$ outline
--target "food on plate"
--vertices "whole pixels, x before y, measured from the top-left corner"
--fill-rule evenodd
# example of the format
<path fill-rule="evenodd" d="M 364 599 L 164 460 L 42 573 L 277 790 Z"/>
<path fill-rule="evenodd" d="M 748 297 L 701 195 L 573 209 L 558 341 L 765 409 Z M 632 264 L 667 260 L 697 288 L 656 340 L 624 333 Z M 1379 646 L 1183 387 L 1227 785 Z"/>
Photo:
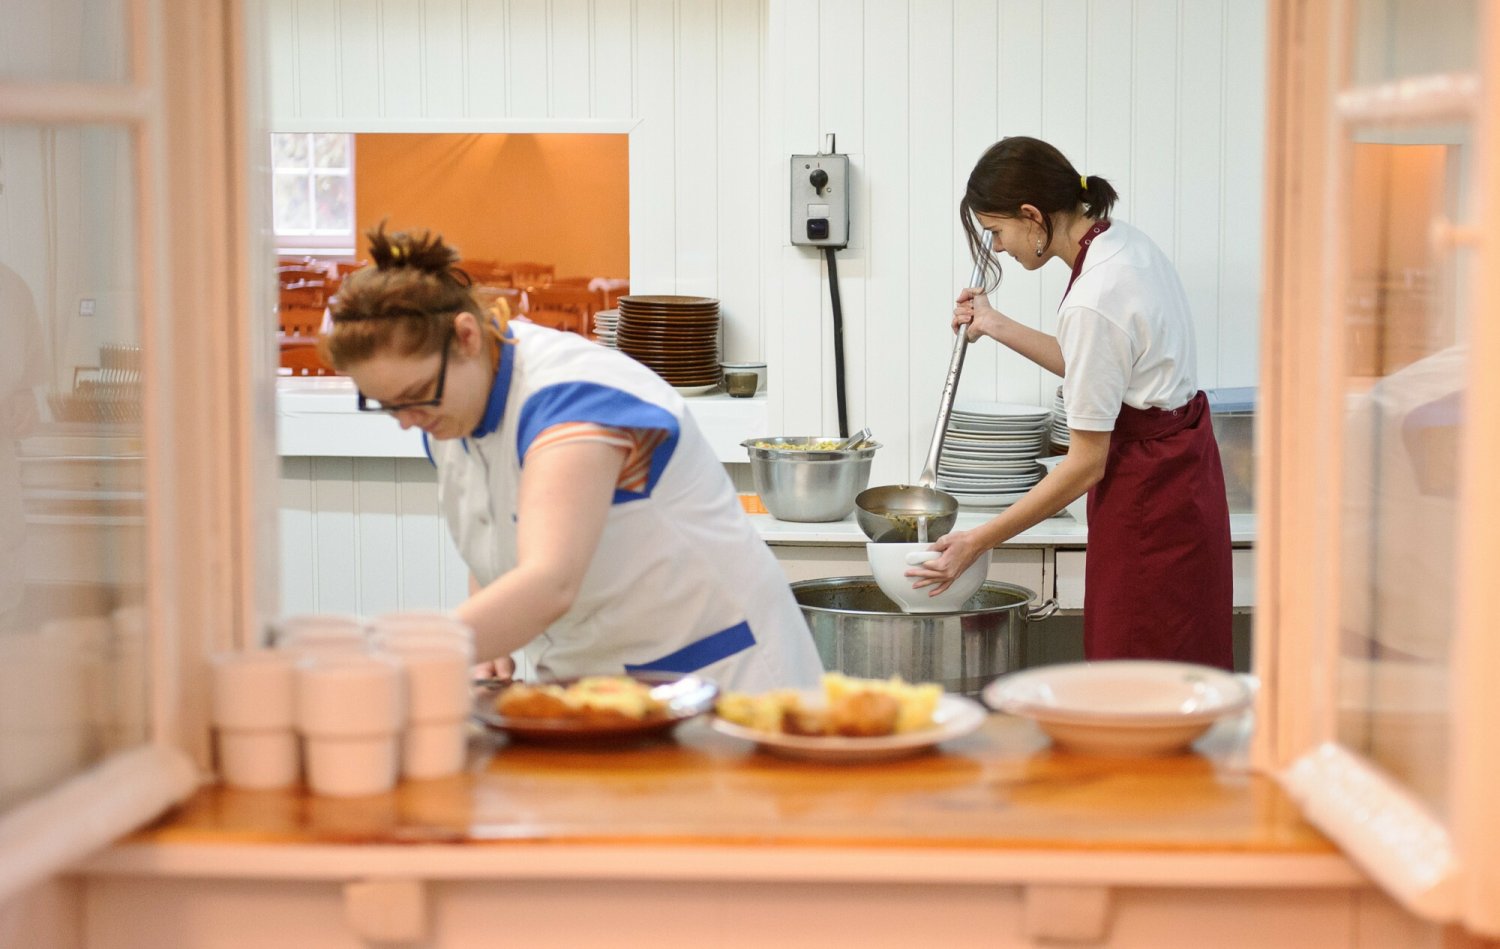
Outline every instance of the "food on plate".
<path fill-rule="evenodd" d="M 803 696 L 792 690 L 778 690 L 758 695 L 726 693 L 717 701 L 716 712 L 720 718 L 754 730 L 804 736 L 880 737 L 934 727 L 933 715 L 942 693 L 942 687 L 934 683 L 910 684 L 897 677 L 886 680 L 860 679 L 829 672 L 823 678 L 823 702 L 819 704 L 805 701 Z"/>
<path fill-rule="evenodd" d="M 662 717 L 668 713 L 665 703 L 651 695 L 652 686 L 626 676 L 588 676 L 567 685 L 518 683 L 505 689 L 495 700 L 495 710 L 505 717 L 515 719 L 548 719 L 600 723 L 610 721 L 642 721 Z"/>

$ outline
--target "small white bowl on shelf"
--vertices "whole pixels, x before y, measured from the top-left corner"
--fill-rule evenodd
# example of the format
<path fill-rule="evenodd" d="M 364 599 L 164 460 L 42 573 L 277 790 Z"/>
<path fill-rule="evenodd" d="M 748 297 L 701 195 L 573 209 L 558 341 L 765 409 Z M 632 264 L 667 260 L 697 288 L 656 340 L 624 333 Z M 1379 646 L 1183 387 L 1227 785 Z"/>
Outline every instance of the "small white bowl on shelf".
<path fill-rule="evenodd" d="M 1210 666 L 1153 660 L 1112 660 L 1045 666 L 1001 676 L 985 688 L 981 697 L 995 711 L 1030 718 L 1058 744 L 1080 753 L 1108 755 L 1164 755 L 1182 751 L 1220 719 L 1243 712 L 1250 704 L 1254 693 L 1246 678 Z"/>

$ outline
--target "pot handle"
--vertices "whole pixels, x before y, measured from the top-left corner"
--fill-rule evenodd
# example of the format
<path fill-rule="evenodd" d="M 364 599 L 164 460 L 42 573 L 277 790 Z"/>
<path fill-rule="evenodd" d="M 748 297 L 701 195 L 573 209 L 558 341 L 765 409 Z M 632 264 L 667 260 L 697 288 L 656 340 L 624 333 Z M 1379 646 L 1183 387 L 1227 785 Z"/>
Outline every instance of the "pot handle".
<path fill-rule="evenodd" d="M 1055 598 L 1044 601 L 1034 608 L 1029 610 L 1027 616 L 1028 621 L 1040 620 L 1051 616 L 1057 612 L 1060 608 L 1058 601 Z"/>

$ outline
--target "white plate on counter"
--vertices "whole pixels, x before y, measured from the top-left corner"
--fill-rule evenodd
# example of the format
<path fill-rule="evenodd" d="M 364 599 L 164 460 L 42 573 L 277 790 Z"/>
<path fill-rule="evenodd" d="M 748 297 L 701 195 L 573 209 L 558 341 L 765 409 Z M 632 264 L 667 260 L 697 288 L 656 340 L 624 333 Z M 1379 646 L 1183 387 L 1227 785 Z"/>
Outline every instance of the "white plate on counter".
<path fill-rule="evenodd" d="M 933 714 L 934 726 L 923 730 L 878 737 L 804 736 L 766 732 L 750 728 L 715 717 L 711 721 L 711 727 L 722 734 L 756 743 L 763 750 L 787 758 L 834 763 L 855 763 L 890 760 L 910 756 L 934 749 L 938 744 L 974 732 L 984 721 L 988 712 L 980 703 L 963 696 L 945 694 L 939 700 Z"/>
<path fill-rule="evenodd" d="M 1254 696 L 1247 679 L 1223 670 L 1197 664 L 1144 660 L 1111 660 L 1046 666 L 1005 675 L 989 684 L 983 691 L 984 702 L 997 711 L 1033 719 L 1056 743 L 1084 753 L 1116 755 L 1162 755 L 1183 750 L 1222 717 L 1244 712 Z"/>

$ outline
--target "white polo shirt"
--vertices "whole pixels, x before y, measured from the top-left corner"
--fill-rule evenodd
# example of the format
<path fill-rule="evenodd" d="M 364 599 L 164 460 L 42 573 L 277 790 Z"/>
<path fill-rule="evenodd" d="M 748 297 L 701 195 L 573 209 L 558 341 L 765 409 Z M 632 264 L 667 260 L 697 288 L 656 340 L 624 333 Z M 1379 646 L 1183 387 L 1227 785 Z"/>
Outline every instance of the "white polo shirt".
<path fill-rule="evenodd" d="M 1138 409 L 1181 407 L 1197 393 L 1194 329 L 1185 291 L 1176 270 L 1162 251 L 1141 231 L 1117 220 L 1109 228 L 1092 240 L 1081 271 L 1060 304 L 1058 338 L 1065 364 L 1063 391 L 1069 428 L 1090 431 L 1112 431 L 1122 403 Z"/>

